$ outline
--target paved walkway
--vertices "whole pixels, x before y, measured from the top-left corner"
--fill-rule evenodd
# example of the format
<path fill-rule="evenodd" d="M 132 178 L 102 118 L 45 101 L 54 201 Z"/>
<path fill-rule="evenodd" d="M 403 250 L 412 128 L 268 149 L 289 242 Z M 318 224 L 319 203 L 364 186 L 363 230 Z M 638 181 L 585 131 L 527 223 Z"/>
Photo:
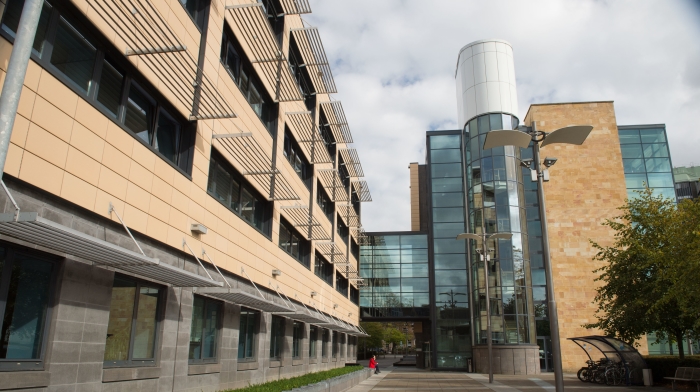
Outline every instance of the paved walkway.
<path fill-rule="evenodd" d="M 409 367 L 392 367 L 388 357 L 386 360 L 379 360 L 381 373 L 373 376 L 351 389 L 347 392 L 393 391 L 425 392 L 438 391 L 491 392 L 515 392 L 522 391 L 529 392 L 554 391 L 554 378 L 552 372 L 538 375 L 523 375 L 515 376 L 495 375 L 493 384 L 488 384 L 488 375 L 451 372 L 432 372 Z M 649 391 L 661 391 L 666 388 L 608 386 L 581 382 L 573 375 L 565 375 L 565 391 L 608 391 L 627 392 L 644 390 Z"/>

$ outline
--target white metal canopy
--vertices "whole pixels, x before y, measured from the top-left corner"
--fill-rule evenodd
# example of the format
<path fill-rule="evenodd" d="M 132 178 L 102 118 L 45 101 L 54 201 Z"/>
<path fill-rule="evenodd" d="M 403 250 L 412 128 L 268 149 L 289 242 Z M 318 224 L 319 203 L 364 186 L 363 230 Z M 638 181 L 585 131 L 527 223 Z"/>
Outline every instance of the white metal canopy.
<path fill-rule="evenodd" d="M 285 314 L 293 311 L 288 306 L 276 303 L 270 300 L 255 294 L 251 293 L 239 288 L 230 288 L 207 288 L 197 289 L 196 292 L 221 299 L 228 302 L 263 311 L 273 313 L 278 313 Z"/>
<path fill-rule="evenodd" d="M 75 256 L 102 266 L 111 267 L 159 281 L 170 284 L 176 287 L 221 287 L 222 283 L 214 280 L 159 261 L 155 259 L 108 242 L 38 216 L 37 212 L 20 213 L 16 222 L 13 214 L 0 214 L 0 233 L 33 243 L 44 247 Z"/>

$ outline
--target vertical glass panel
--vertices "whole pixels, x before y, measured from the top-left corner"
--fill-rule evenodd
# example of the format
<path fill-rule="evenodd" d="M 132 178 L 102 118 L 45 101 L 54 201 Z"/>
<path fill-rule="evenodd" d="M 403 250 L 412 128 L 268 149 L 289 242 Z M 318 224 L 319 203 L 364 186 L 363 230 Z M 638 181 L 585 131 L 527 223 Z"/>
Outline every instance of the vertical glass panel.
<path fill-rule="evenodd" d="M 490 114 L 489 117 L 490 125 L 490 129 L 493 130 L 499 130 L 504 129 L 503 127 L 502 118 L 502 114 Z"/>
<path fill-rule="evenodd" d="M 434 253 L 465 253 L 465 240 L 457 240 L 454 238 L 449 238 L 447 239 L 434 239 Z"/>
<path fill-rule="evenodd" d="M 6 3 L 2 24 L 2 29 L 8 33 L 13 37 L 15 37 L 24 4 L 23 0 L 7 1 Z M 40 58 L 42 53 L 52 7 L 48 3 L 44 2 L 33 45 L 33 49 L 38 52 Z"/>
<path fill-rule="evenodd" d="M 124 77 L 122 72 L 117 69 L 105 59 L 103 63 L 97 94 L 97 101 L 101 103 L 109 112 L 116 116 L 119 108 L 122 89 L 122 85 Z"/>
<path fill-rule="evenodd" d="M 62 17 L 61 16 L 57 30 L 50 62 L 61 72 L 70 79 L 77 84 L 78 87 L 87 92 L 90 86 L 95 61 L 96 51 L 94 45 L 87 40 L 84 35 Z"/>
<path fill-rule="evenodd" d="M 650 188 L 674 187 L 673 178 L 672 173 L 648 173 L 648 184 Z"/>
<path fill-rule="evenodd" d="M 192 312 L 192 318 L 190 336 L 189 359 L 202 359 L 202 340 L 204 325 L 204 321 L 205 301 L 203 297 L 195 296 L 193 301 Z"/>
<path fill-rule="evenodd" d="M 45 324 L 52 267 L 51 263 L 20 254 L 16 254 L 10 279 L 10 283 L 2 325 L 1 335 L 0 358 L 13 359 L 40 359 L 42 338 Z"/>
<path fill-rule="evenodd" d="M 522 343 L 530 343 L 530 338 L 528 321 L 528 317 L 526 316 L 518 316 L 518 328 L 519 342 Z"/>
<path fill-rule="evenodd" d="M 439 135 L 435 136 L 430 136 L 430 146 L 431 150 L 440 149 L 449 149 L 460 148 L 460 135 Z"/>
<path fill-rule="evenodd" d="M 475 133 L 471 133 L 471 136 L 477 135 L 477 136 L 469 138 L 468 146 L 470 151 L 470 157 L 472 161 L 475 161 L 479 159 L 481 155 L 480 150 L 481 152 L 481 147 L 479 144 L 479 138 L 477 134 Z M 471 121 L 474 122 L 475 120 Z"/>
<path fill-rule="evenodd" d="M 427 278 L 428 276 L 428 264 L 403 264 L 401 267 L 401 277 L 404 278 L 414 278 L 412 277 Z"/>
<path fill-rule="evenodd" d="M 462 175 L 462 165 L 459 163 L 449 163 L 445 164 L 431 164 L 431 178 L 461 177 Z"/>
<path fill-rule="evenodd" d="M 668 145 L 665 143 L 658 143 L 656 144 L 647 144 L 643 145 L 644 157 L 647 158 L 668 157 L 669 155 Z"/>
<path fill-rule="evenodd" d="M 402 249 L 411 248 L 416 248 L 425 249 L 428 247 L 427 240 L 427 235 L 402 235 L 400 241 Z"/>
<path fill-rule="evenodd" d="M 665 143 L 666 141 L 665 133 L 664 129 L 640 129 L 641 143 Z"/>
<path fill-rule="evenodd" d="M 159 292 L 159 288 L 141 286 L 139 293 L 137 315 L 134 332 L 133 359 L 149 359 L 154 358 L 154 353 L 156 334 L 157 310 Z"/>
<path fill-rule="evenodd" d="M 486 135 L 484 134 L 480 134 L 478 140 L 478 147 L 480 151 L 482 158 L 484 157 L 488 157 L 492 155 L 492 152 L 496 151 L 496 149 L 483 149 L 484 144 Z"/>
<path fill-rule="evenodd" d="M 448 163 L 461 162 L 461 155 L 459 149 L 445 149 L 443 150 L 433 150 L 430 152 L 431 164 L 436 163 Z"/>
<path fill-rule="evenodd" d="M 317 357 L 317 353 L 316 344 L 318 337 L 318 327 L 312 325 L 311 327 L 310 325 L 309 343 L 309 357 L 311 358 L 315 358 Z"/>
<path fill-rule="evenodd" d="M 433 193 L 432 197 L 433 199 L 433 207 L 460 207 L 464 205 L 464 200 L 463 193 L 459 192 L 453 193 Z"/>
<path fill-rule="evenodd" d="M 465 270 L 467 268 L 467 264 L 466 255 L 462 254 L 440 254 L 436 255 L 434 261 L 436 270 L 443 269 L 461 269 Z"/>
<path fill-rule="evenodd" d="M 459 192 L 463 191 L 462 185 L 462 181 L 461 177 L 455 177 L 453 178 L 433 178 L 431 182 L 432 182 L 432 192 Z"/>
<path fill-rule="evenodd" d="M 518 342 L 517 320 L 515 315 L 504 315 L 505 331 L 505 344 L 517 344 Z"/>
<path fill-rule="evenodd" d="M 481 134 L 479 135 L 485 134 L 491 130 L 489 122 L 489 116 L 481 116 L 477 118 L 478 133 Z"/>
<path fill-rule="evenodd" d="M 155 148 L 170 161 L 177 164 L 178 159 L 180 136 L 180 127 L 165 111 L 161 110 L 158 120 L 158 128 L 156 133 Z"/>
<path fill-rule="evenodd" d="M 467 282 L 466 268 L 462 270 L 439 270 L 435 271 L 435 285 L 461 286 L 466 286 Z M 462 301 L 466 301 L 466 297 L 459 300 Z"/>
<path fill-rule="evenodd" d="M 646 180 L 647 182 L 646 174 L 627 174 L 625 175 L 626 187 L 629 188 L 644 188 L 645 184 Z"/>
<path fill-rule="evenodd" d="M 463 208 L 433 208 L 433 222 L 464 222 L 465 217 Z"/>
<path fill-rule="evenodd" d="M 271 330 L 270 353 L 270 358 L 279 358 L 281 354 L 282 341 L 284 334 L 284 319 L 278 316 L 272 316 L 271 323 Z"/>
<path fill-rule="evenodd" d="M 629 144 L 640 143 L 641 141 L 639 133 L 639 130 L 633 129 L 635 130 L 621 129 L 620 128 L 619 133 L 620 144 Z"/>
<path fill-rule="evenodd" d="M 216 358 L 217 334 L 218 315 L 220 307 L 219 303 L 212 301 L 207 301 L 204 316 L 204 320 L 202 344 L 202 358 Z"/>
<path fill-rule="evenodd" d="M 262 117 L 263 107 L 263 101 L 262 97 L 257 88 L 252 82 L 250 86 L 250 91 L 248 100 L 253 110 L 258 116 L 258 117 Z"/>
<path fill-rule="evenodd" d="M 513 126 L 513 120 L 511 116 L 506 114 L 502 114 L 502 128 L 500 129 L 505 129 L 509 130 L 514 129 Z"/>
<path fill-rule="evenodd" d="M 454 238 L 458 235 L 465 232 L 465 228 L 463 223 L 435 223 L 433 226 L 433 234 L 435 238 Z"/>
<path fill-rule="evenodd" d="M 134 312 L 134 305 L 136 293 L 136 282 L 116 276 L 114 280 L 111 299 L 108 325 L 104 361 L 124 361 L 128 359 L 128 355 L 132 329 L 132 324 Z"/>
<path fill-rule="evenodd" d="M 148 144 L 152 145 L 152 134 L 150 131 L 152 128 L 151 124 L 153 116 L 154 106 L 149 97 L 142 92 L 132 83 L 130 89 L 126 107 L 125 123 L 126 127 L 136 134 L 140 138 Z"/>
<path fill-rule="evenodd" d="M 374 236 L 374 248 L 378 250 L 387 249 L 400 249 L 400 236 Z M 383 252 L 380 254 L 391 254 L 389 253 Z"/>
<path fill-rule="evenodd" d="M 629 144 L 625 145 L 621 145 L 621 150 L 623 159 L 624 158 L 641 158 L 643 157 L 642 150 L 642 146 L 639 144 Z"/>
<path fill-rule="evenodd" d="M 643 173 L 646 171 L 643 159 L 623 159 L 623 165 L 625 173 Z"/>
<path fill-rule="evenodd" d="M 505 157 L 501 156 L 495 156 L 491 159 L 493 159 L 493 176 L 494 180 L 499 181 L 504 181 L 508 178 L 506 177 L 505 162 Z"/>
<path fill-rule="evenodd" d="M 645 159 L 646 167 L 647 172 L 671 172 L 671 167 L 669 158 L 648 158 L 650 159 Z"/>

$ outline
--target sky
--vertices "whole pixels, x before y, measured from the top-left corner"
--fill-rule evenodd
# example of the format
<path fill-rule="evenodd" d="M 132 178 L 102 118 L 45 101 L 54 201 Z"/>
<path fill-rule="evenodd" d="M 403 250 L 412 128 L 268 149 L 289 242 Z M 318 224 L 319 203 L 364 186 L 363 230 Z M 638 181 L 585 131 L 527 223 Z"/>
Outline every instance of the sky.
<path fill-rule="evenodd" d="M 483 39 L 499 38 L 510 42 L 513 46 L 519 109 L 518 116 L 523 119 L 530 104 L 587 101 L 614 101 L 618 125 L 666 124 L 673 166 L 700 165 L 700 76 L 700 0 L 560 0 L 556 1 L 378 0 L 309 0 L 314 13 L 302 15 L 306 23 L 319 29 L 338 91 L 333 97 L 342 103 L 372 196 L 373 201 L 362 205 L 362 225 L 367 232 L 410 230 L 409 162 L 425 163 L 425 131 L 457 128 L 456 88 L 454 77 L 459 50 L 468 43 Z"/>

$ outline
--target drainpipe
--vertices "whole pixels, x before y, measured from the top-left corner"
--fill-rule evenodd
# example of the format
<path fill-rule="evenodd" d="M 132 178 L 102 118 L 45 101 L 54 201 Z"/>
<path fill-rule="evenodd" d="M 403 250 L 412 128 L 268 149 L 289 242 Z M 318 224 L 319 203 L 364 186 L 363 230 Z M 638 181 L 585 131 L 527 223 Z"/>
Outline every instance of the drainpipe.
<path fill-rule="evenodd" d="M 40 0 L 25 0 L 8 66 L 5 80 L 0 95 L 0 178 L 3 173 L 16 113 L 35 37 L 38 24 L 44 1 Z"/>

